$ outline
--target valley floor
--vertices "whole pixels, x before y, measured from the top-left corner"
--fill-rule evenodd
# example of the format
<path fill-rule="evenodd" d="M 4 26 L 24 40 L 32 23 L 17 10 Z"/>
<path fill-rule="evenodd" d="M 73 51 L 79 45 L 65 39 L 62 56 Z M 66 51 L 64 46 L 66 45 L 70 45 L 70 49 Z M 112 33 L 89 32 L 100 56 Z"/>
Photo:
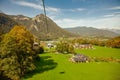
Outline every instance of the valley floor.
<path fill-rule="evenodd" d="M 40 54 L 41 60 L 40 62 L 36 63 L 37 65 L 37 69 L 34 71 L 26 75 L 24 79 L 22 80 L 120 80 L 120 63 L 114 62 L 97 62 L 81 63 L 73 63 L 69 61 L 69 58 L 73 55 L 68 54 L 64 54 L 48 53 L 43 53 L 45 54 Z M 108 57 L 112 57 L 120 59 L 120 49 L 109 48 L 101 47 L 96 46 L 95 49 L 83 50 L 76 50 L 77 53 L 81 53 L 92 57 L 103 57 L 107 58 Z"/>

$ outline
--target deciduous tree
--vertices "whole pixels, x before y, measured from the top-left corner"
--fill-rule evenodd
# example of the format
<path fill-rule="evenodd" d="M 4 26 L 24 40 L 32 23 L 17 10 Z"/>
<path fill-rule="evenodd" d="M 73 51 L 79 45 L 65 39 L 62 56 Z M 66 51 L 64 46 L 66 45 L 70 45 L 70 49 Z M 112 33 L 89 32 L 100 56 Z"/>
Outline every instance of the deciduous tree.
<path fill-rule="evenodd" d="M 0 49 L 1 47 L 0 60 L 0 71 L 2 76 L 6 76 L 11 79 L 14 80 L 18 80 L 27 72 L 35 69 L 34 61 L 34 57 L 38 55 L 33 51 L 32 46 L 33 48 L 32 44 L 33 46 L 33 36 L 25 27 L 21 26 L 14 26 L 14 28 L 7 34 L 5 36 L 2 42 L 0 43 L 2 43 Z"/>

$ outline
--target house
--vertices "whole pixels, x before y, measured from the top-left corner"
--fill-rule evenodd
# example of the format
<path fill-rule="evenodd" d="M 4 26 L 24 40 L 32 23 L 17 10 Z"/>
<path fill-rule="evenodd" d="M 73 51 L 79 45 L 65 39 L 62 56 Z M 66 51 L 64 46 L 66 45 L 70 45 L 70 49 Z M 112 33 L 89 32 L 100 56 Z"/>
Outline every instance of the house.
<path fill-rule="evenodd" d="M 55 46 L 51 43 L 48 43 L 47 46 L 49 48 L 51 48 Z"/>

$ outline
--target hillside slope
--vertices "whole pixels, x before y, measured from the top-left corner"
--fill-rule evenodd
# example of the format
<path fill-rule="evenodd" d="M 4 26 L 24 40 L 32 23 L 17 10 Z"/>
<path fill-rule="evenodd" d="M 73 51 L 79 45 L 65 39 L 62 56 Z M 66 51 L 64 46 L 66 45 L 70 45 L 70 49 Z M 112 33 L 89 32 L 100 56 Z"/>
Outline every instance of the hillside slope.
<path fill-rule="evenodd" d="M 42 40 L 49 39 L 55 39 L 60 37 L 64 37 L 62 36 L 66 37 L 70 37 L 75 36 L 75 35 L 61 28 L 53 21 L 48 17 L 46 17 L 47 21 L 47 23 L 46 25 L 45 16 L 42 14 L 40 14 L 34 17 L 35 18 L 31 18 L 21 15 L 15 15 L 17 16 L 14 15 L 10 16 L 10 17 L 21 24 L 25 25 L 27 29 L 28 29 L 37 37 Z"/>
<path fill-rule="evenodd" d="M 99 29 L 90 27 L 75 27 L 73 28 L 65 28 L 65 30 L 70 31 L 70 32 L 78 34 L 82 36 L 89 37 L 114 37 L 119 36 L 119 34 L 112 32 L 108 30 Z"/>
<path fill-rule="evenodd" d="M 14 25 L 18 25 L 18 23 L 12 19 L 7 15 L 3 13 L 0 13 L 0 34 L 3 34 L 8 32 L 12 29 Z"/>

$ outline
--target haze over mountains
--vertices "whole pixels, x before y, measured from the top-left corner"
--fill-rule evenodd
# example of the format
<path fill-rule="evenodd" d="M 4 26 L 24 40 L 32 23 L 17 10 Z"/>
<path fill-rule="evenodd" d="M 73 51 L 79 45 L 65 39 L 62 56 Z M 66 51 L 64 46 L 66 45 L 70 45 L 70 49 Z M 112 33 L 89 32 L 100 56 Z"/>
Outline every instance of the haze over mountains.
<path fill-rule="evenodd" d="M 120 29 L 105 29 L 113 32 L 114 32 L 120 35 Z"/>
<path fill-rule="evenodd" d="M 120 35 L 120 34 L 119 34 L 115 31 L 116 32 L 111 31 L 108 29 L 109 30 L 105 29 L 107 30 L 103 29 L 99 29 L 91 27 L 87 27 L 83 26 L 85 27 L 78 26 L 80 27 L 69 28 L 65 28 L 65 30 L 66 30 L 73 33 L 78 34 L 85 37 L 115 37 Z"/>

